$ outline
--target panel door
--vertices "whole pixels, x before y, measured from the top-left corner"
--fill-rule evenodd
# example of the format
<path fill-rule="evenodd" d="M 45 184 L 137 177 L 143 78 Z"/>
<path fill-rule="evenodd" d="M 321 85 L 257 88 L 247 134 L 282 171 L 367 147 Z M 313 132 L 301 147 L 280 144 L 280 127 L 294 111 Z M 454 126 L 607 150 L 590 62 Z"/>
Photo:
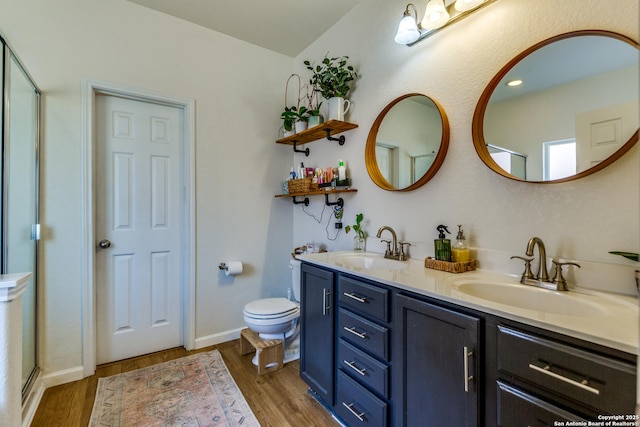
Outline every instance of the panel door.
<path fill-rule="evenodd" d="M 479 319 L 434 305 L 405 295 L 397 295 L 394 300 L 394 347 L 393 351 L 394 369 L 394 398 L 395 426 L 421 427 L 434 426 L 479 426 L 479 400 L 478 395 L 479 385 Z"/>
<path fill-rule="evenodd" d="M 334 395 L 334 327 L 335 311 L 333 306 L 334 296 L 334 273 L 304 264 L 301 269 L 302 289 L 301 312 L 301 350 L 300 373 L 302 378 L 327 405 L 332 406 Z"/>
<path fill-rule="evenodd" d="M 182 109 L 107 95 L 96 95 L 96 102 L 96 219 L 96 310 L 97 340 L 96 362 L 101 364 L 182 345 L 181 281 L 182 191 L 181 181 Z"/>

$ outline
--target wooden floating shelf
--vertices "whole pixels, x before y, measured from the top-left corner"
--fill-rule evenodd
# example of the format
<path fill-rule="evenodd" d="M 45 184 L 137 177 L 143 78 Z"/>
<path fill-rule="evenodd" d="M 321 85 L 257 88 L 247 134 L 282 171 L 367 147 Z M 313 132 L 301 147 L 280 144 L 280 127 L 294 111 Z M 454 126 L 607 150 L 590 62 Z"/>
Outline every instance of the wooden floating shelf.
<path fill-rule="evenodd" d="M 275 143 L 291 145 L 299 145 L 323 139 L 329 136 L 341 133 L 358 127 L 357 124 L 335 120 L 329 120 L 329 121 L 296 134 L 277 140 Z"/>
<path fill-rule="evenodd" d="M 357 189 L 345 188 L 346 189 L 324 190 L 320 189 L 311 191 L 291 193 L 285 194 L 279 194 L 275 195 L 276 198 L 283 197 L 294 197 L 301 196 L 318 195 L 322 195 L 324 194 L 329 195 L 333 194 L 342 193 L 357 192 Z"/>

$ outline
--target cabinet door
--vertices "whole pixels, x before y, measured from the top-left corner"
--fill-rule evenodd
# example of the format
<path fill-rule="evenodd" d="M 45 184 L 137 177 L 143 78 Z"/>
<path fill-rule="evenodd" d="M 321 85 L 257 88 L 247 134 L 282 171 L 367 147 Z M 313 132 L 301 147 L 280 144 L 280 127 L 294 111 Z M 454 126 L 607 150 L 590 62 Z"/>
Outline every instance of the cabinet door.
<path fill-rule="evenodd" d="M 431 304 L 399 293 L 394 300 L 394 338 L 392 354 L 395 371 L 393 379 L 395 426 L 479 426 L 478 376 L 480 363 L 479 319 Z"/>
<path fill-rule="evenodd" d="M 334 303 L 334 273 L 302 263 L 301 272 L 301 347 L 300 374 L 302 378 L 318 396 L 329 406 L 333 406 L 334 388 L 334 322 L 335 316 Z"/>

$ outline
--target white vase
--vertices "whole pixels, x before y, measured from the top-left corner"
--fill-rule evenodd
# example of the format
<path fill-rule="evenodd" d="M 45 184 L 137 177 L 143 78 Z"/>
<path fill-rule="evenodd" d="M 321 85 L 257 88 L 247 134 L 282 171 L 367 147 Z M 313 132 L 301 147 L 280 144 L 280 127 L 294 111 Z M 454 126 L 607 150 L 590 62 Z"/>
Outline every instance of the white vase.
<path fill-rule="evenodd" d="M 345 115 L 348 111 L 350 107 L 350 101 L 345 99 L 341 97 L 333 97 L 328 100 L 328 120 L 335 120 L 344 121 Z"/>
<path fill-rule="evenodd" d="M 305 121 L 296 121 L 295 124 L 295 132 L 298 133 L 299 133 L 307 129 L 307 122 Z"/>

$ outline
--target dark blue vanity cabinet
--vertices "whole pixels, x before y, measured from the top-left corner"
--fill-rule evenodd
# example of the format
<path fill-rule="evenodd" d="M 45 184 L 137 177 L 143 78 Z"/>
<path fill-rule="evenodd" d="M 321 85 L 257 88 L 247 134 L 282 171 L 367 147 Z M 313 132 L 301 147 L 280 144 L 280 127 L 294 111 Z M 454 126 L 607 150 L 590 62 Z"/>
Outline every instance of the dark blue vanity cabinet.
<path fill-rule="evenodd" d="M 337 379 L 335 412 L 342 421 L 351 426 L 375 426 L 382 427 L 390 425 L 391 370 L 390 366 L 391 348 L 391 320 L 390 311 L 391 289 L 341 274 L 338 278 L 338 291 L 336 297 L 338 302 L 337 341 L 337 352 L 336 365 Z"/>
<path fill-rule="evenodd" d="M 446 426 L 467 427 L 483 425 L 480 421 L 480 388 L 482 383 L 481 368 L 483 362 L 480 335 L 480 318 L 439 306 L 407 294 L 399 293 L 394 296 L 394 333 L 393 350 L 394 372 L 394 426 Z"/>
<path fill-rule="evenodd" d="M 304 263 L 301 267 L 301 341 L 300 374 L 303 380 L 309 385 L 311 390 L 322 402 L 325 406 L 332 408 L 334 401 L 334 386 L 335 382 L 334 371 L 334 332 L 335 316 L 334 293 L 336 273 Z"/>
<path fill-rule="evenodd" d="M 599 415 L 633 415 L 635 406 L 636 378 L 636 359 L 635 355 L 515 321 L 329 269 L 302 263 L 301 376 L 309 385 L 311 393 L 347 426 L 439 427 L 480 426 L 552 426 L 559 421 L 597 420 Z"/>

